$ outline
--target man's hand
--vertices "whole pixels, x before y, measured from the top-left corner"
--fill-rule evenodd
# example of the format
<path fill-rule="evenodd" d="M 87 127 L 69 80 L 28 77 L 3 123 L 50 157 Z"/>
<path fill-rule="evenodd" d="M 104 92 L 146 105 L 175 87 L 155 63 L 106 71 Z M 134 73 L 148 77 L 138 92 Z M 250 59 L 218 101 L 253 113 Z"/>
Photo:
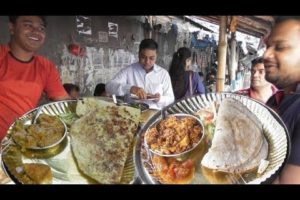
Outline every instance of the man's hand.
<path fill-rule="evenodd" d="M 160 98 L 160 94 L 158 93 L 157 93 L 152 96 L 155 98 L 154 102 L 159 102 Z"/>
<path fill-rule="evenodd" d="M 140 99 L 146 99 L 147 97 L 147 93 L 144 91 L 145 90 L 141 88 L 136 86 L 132 86 L 130 90 L 130 93 L 137 95 L 139 98 Z"/>

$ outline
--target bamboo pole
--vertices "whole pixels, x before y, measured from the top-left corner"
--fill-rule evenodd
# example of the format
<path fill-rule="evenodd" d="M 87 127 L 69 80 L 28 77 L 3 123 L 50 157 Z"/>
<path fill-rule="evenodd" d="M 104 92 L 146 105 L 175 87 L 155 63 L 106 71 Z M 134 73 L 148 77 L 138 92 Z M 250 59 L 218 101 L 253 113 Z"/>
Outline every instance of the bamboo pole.
<path fill-rule="evenodd" d="M 231 52 L 230 57 L 231 62 L 229 63 L 229 67 L 230 81 L 232 81 L 236 79 L 236 73 L 238 64 L 237 55 L 237 43 L 236 39 L 235 32 L 232 32 L 231 35 L 231 50 L 230 48 Z"/>
<path fill-rule="evenodd" d="M 226 59 L 227 42 L 226 31 L 227 17 L 225 16 L 221 16 L 220 20 L 219 35 L 218 54 L 218 61 L 217 80 L 216 91 L 219 92 L 220 92 L 224 91 L 225 77 Z"/>

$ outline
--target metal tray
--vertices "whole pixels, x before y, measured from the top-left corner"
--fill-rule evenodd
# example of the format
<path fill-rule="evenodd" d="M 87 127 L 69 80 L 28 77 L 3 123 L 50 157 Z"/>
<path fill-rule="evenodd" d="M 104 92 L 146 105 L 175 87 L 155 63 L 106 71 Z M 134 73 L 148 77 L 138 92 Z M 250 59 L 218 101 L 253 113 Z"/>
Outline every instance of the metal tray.
<path fill-rule="evenodd" d="M 42 152 L 32 151 L 18 152 L 20 149 L 17 150 L 16 154 L 10 155 L 13 161 L 8 164 L 4 160 L 4 156 L 7 156 L 7 151 L 10 149 L 15 148 L 15 144 L 11 137 L 12 128 L 15 124 L 11 124 L 13 125 L 9 128 L 7 136 L 3 139 L 1 145 L 1 149 L 2 165 L 5 172 L 15 183 L 26 184 L 26 180 L 17 175 L 14 168 L 19 164 L 17 161 L 19 158 L 24 163 L 41 163 L 49 165 L 51 169 L 53 177 L 53 184 L 98 184 L 97 182 L 82 173 L 77 166 L 75 159 L 71 150 L 70 142 L 70 138 L 71 137 L 67 136 L 64 142 L 58 148 L 53 151 L 49 152 Z M 67 100 L 63 101 L 59 101 L 43 105 L 41 112 L 46 114 L 60 116 L 58 115 L 70 113 L 75 114 L 77 102 L 77 100 Z M 133 161 L 133 144 L 132 148 L 125 164 L 121 181 L 122 184 L 128 184 L 135 183 L 135 171 Z M 30 124 L 33 117 L 38 109 L 39 108 L 35 108 L 19 118 L 25 123 Z"/>
<path fill-rule="evenodd" d="M 207 107 L 213 103 L 219 103 L 226 98 L 233 98 L 238 100 L 257 116 L 261 123 L 262 121 L 264 133 L 269 145 L 269 151 L 267 160 L 270 162 L 267 168 L 261 176 L 249 176 L 244 183 L 249 184 L 258 184 L 271 183 L 282 169 L 289 156 L 290 148 L 290 140 L 288 131 L 281 119 L 275 112 L 263 104 L 247 97 L 231 93 L 209 93 L 190 97 L 177 101 L 165 108 L 168 114 L 181 113 L 185 113 L 194 115 L 199 110 Z M 134 162 L 142 183 L 149 184 L 159 184 L 163 183 L 159 178 L 153 174 L 154 167 L 151 161 L 153 154 L 145 148 L 143 140 L 144 140 L 144 135 L 146 131 L 153 123 L 161 118 L 160 113 L 156 113 L 145 125 L 139 132 L 138 135 L 136 144 L 134 148 Z M 205 142 L 191 155 L 192 159 L 196 159 L 196 168 L 194 177 L 191 184 L 210 184 L 212 182 L 205 172 L 201 167 L 201 162 L 202 158 L 209 148 L 211 141 Z M 215 174 L 213 178 L 220 175 Z"/>

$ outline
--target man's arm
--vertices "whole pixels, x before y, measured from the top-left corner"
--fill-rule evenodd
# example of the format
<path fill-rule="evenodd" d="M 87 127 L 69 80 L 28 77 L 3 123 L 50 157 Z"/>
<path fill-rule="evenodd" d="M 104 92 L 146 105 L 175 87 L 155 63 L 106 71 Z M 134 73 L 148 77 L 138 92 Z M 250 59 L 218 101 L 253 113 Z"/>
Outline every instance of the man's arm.
<path fill-rule="evenodd" d="M 166 106 L 174 102 L 175 97 L 174 96 L 171 80 L 170 76 L 169 75 L 167 71 L 163 79 L 163 93 L 160 97 L 160 99 L 158 103 L 164 106 Z"/>
<path fill-rule="evenodd" d="M 48 73 L 44 76 L 46 80 L 45 79 L 46 84 L 44 90 L 45 94 L 46 93 L 49 100 L 54 101 L 62 100 L 71 99 L 70 97 L 64 88 L 61 80 L 60 75 L 56 67 L 52 62 L 48 61 L 46 66 L 47 71 L 44 72 Z"/>
<path fill-rule="evenodd" d="M 274 184 L 300 184 L 300 166 L 295 165 L 291 164 L 287 164 L 283 169 L 280 175 L 273 183 Z"/>
<path fill-rule="evenodd" d="M 194 74 L 196 82 L 196 86 L 197 94 L 205 94 L 205 88 L 203 82 L 201 80 L 199 75 L 197 75 L 199 74 L 194 72 Z"/>
<path fill-rule="evenodd" d="M 282 171 L 277 179 L 274 183 L 283 184 L 300 184 L 300 120 L 299 116 L 296 118 L 299 119 L 293 122 L 295 125 L 294 129 L 289 131 L 292 131 L 292 135 L 291 140 L 292 140 L 291 145 L 291 150 L 288 162 L 284 167 Z M 296 114 L 298 115 L 299 111 L 294 112 L 295 116 Z"/>
<path fill-rule="evenodd" d="M 118 96 L 124 96 L 125 94 L 129 94 L 131 86 L 127 84 L 128 69 L 126 68 L 125 68 L 120 71 L 120 72 L 115 75 L 113 79 L 112 79 L 106 84 L 105 88 L 108 93 L 117 95 Z"/>
<path fill-rule="evenodd" d="M 68 95 L 64 95 L 66 96 L 55 97 L 50 100 L 56 101 L 65 100 L 73 99 Z"/>

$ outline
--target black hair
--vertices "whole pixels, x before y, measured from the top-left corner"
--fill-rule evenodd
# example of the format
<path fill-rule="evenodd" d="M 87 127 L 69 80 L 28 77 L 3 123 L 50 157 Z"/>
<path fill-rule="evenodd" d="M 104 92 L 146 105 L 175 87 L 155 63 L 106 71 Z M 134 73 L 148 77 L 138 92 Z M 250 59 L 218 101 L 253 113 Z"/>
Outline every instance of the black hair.
<path fill-rule="evenodd" d="M 263 57 L 258 57 L 256 58 L 251 61 L 252 67 L 259 63 L 263 63 L 261 64 L 265 63 L 263 61 Z"/>
<path fill-rule="evenodd" d="M 76 85 L 71 83 L 66 83 L 64 84 L 63 85 L 63 86 L 67 93 L 68 93 L 69 95 L 72 90 L 76 90 L 78 93 L 80 89 L 79 90 L 79 86 Z"/>
<path fill-rule="evenodd" d="M 9 20 L 9 22 L 12 22 L 10 23 L 15 24 L 17 20 L 18 17 L 21 17 L 19 16 L 8 16 Z M 46 16 L 37 16 L 41 18 L 43 22 L 45 27 L 47 26 Z"/>
<path fill-rule="evenodd" d="M 300 21 L 300 16 L 276 16 L 275 19 L 275 25 L 288 20 L 296 20 Z"/>
<path fill-rule="evenodd" d="M 198 71 L 199 76 L 202 76 L 203 78 L 204 74 L 204 73 L 200 71 L 199 73 Z"/>
<path fill-rule="evenodd" d="M 173 88 L 175 99 L 179 99 L 185 95 L 184 87 L 185 87 L 184 79 L 186 60 L 189 58 L 191 58 L 192 54 L 190 49 L 185 47 L 181 47 L 173 54 L 173 58 L 171 62 L 171 64 L 169 68 L 169 72 Z"/>
<path fill-rule="evenodd" d="M 94 92 L 94 96 L 101 96 L 102 93 L 105 92 L 105 84 L 104 83 L 100 83 L 96 85 Z"/>
<path fill-rule="evenodd" d="M 158 45 L 157 42 L 156 42 L 152 39 L 146 39 L 142 40 L 139 46 L 139 52 L 144 49 L 158 50 L 156 49 L 158 49 Z"/>

